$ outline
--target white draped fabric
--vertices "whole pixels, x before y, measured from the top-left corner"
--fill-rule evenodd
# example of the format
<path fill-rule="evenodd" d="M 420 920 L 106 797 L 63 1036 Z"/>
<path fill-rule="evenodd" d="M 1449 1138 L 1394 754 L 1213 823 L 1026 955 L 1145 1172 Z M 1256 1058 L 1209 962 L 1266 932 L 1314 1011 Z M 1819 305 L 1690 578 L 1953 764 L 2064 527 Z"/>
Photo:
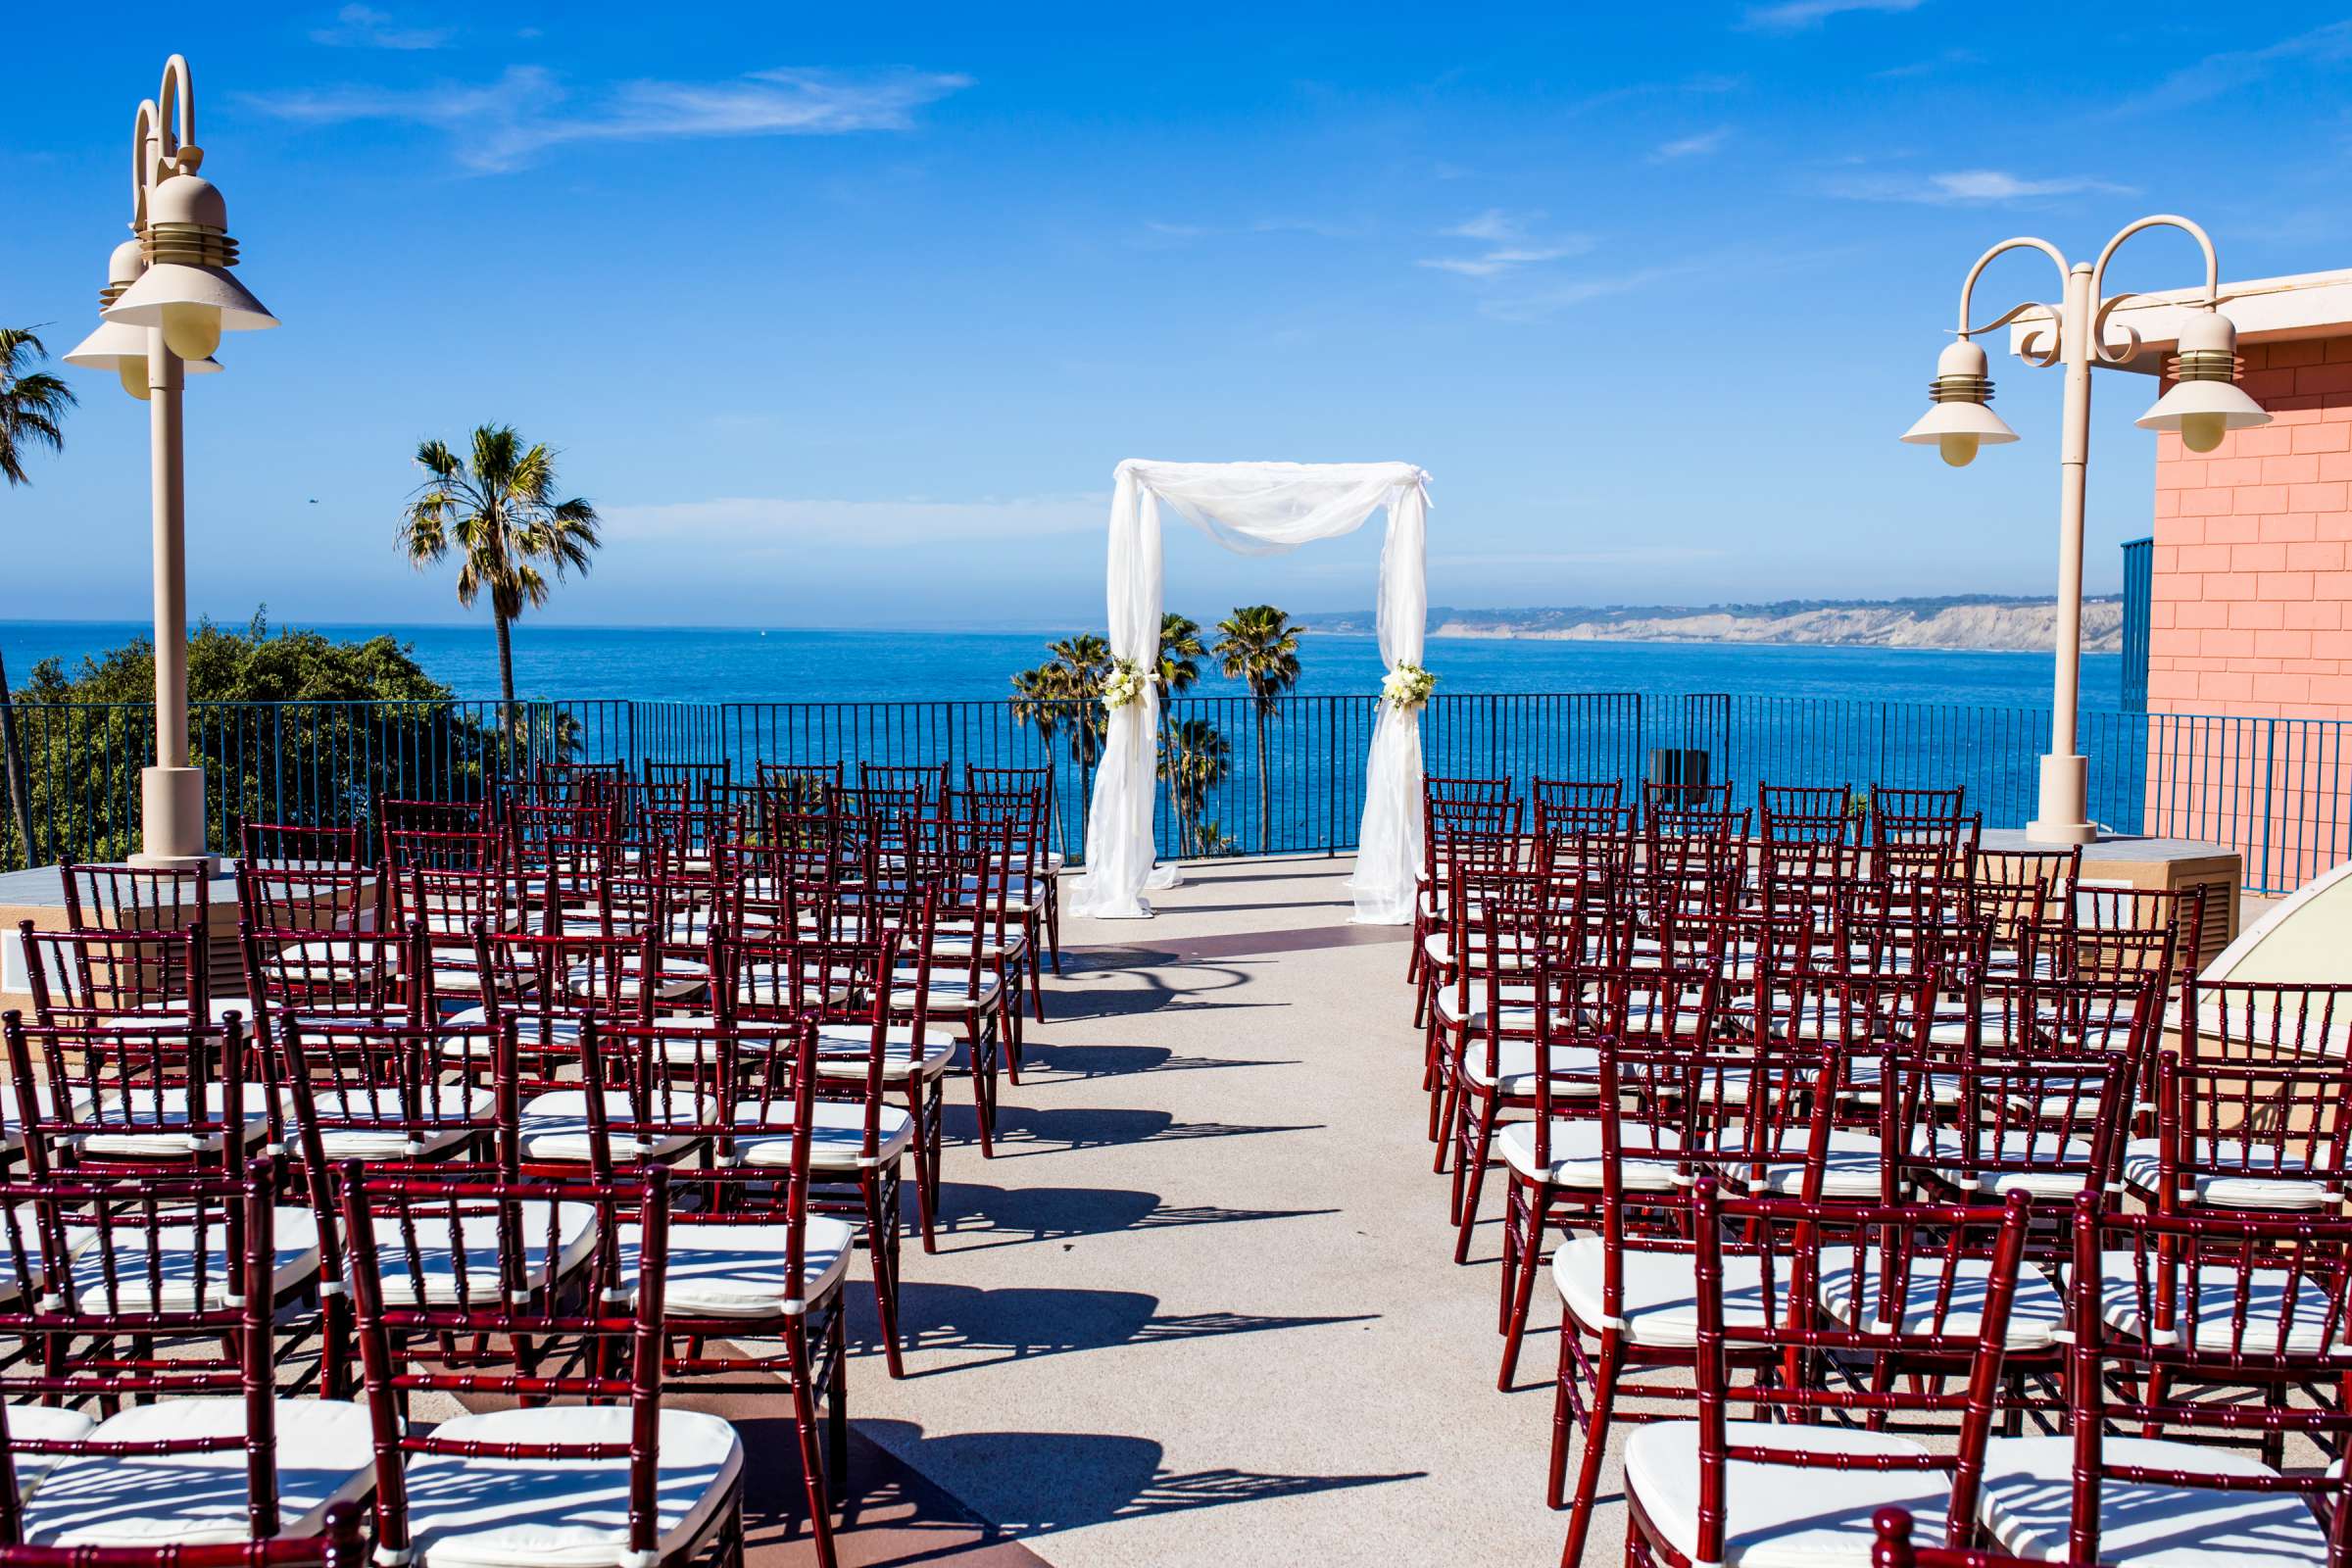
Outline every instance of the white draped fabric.
<path fill-rule="evenodd" d="M 1107 591 L 1111 655 L 1155 670 L 1162 614 L 1161 505 L 1240 554 L 1268 555 L 1351 532 L 1384 507 L 1390 515 L 1378 598 L 1379 648 L 1386 666 L 1421 662 L 1426 619 L 1426 473 L 1408 464 L 1301 465 L 1285 463 L 1187 464 L 1126 460 L 1117 466 L 1109 525 Z M 1087 875 L 1072 904 L 1076 913 L 1113 918 L 1150 916 L 1146 887 L 1174 885 L 1173 867 L 1154 872 L 1154 805 L 1160 693 L 1148 682 L 1140 699 L 1111 712 L 1088 817 Z M 1404 923 L 1410 920 L 1423 832 L 1419 805 L 1423 768 L 1418 719 L 1382 703 L 1371 746 L 1352 897 L 1359 923 Z"/>

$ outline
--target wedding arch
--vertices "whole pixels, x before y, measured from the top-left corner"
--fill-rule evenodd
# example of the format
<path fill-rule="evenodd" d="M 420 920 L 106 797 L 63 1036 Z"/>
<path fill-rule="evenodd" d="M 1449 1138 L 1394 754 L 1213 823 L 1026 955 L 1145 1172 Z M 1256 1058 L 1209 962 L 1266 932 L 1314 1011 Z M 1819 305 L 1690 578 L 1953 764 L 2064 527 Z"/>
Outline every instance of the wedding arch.
<path fill-rule="evenodd" d="M 1107 592 L 1109 645 L 1113 659 L 1146 672 L 1156 671 L 1162 615 L 1163 563 L 1160 513 L 1163 504 L 1229 549 L 1248 555 L 1271 555 L 1351 532 L 1384 508 L 1390 520 L 1381 560 L 1377 619 L 1379 651 L 1389 671 L 1422 662 L 1426 616 L 1426 473 L 1410 464 L 1165 463 L 1130 459 L 1117 465 L 1109 520 Z M 1145 680 L 1132 699 L 1112 709 L 1089 810 L 1084 882 L 1073 901 L 1075 913 L 1109 918 L 1149 917 L 1146 886 L 1174 886 L 1174 868 L 1153 869 L 1159 697 L 1155 681 Z M 1370 748 L 1355 874 L 1350 885 L 1356 922 L 1393 924 L 1410 921 L 1421 844 L 1422 749 L 1416 710 L 1383 698 Z"/>

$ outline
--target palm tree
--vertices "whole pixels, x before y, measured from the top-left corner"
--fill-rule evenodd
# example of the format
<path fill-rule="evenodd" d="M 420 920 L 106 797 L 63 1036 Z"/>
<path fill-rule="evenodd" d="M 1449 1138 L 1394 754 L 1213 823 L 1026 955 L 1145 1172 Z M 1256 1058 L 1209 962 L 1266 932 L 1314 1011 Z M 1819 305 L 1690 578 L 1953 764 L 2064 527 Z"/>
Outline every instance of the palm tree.
<path fill-rule="evenodd" d="M 1095 634 L 1082 634 L 1048 644 L 1049 661 L 1012 676 L 1014 717 L 1036 727 L 1050 754 L 1055 734 L 1068 725 L 1070 759 L 1081 767 L 1084 791 L 1091 793 L 1092 772 L 1099 761 L 1107 720 L 1099 703 L 1102 680 L 1110 669 L 1111 658 L 1106 640 Z"/>
<path fill-rule="evenodd" d="M 13 487 L 29 483 L 22 462 L 29 451 L 44 448 L 53 453 L 62 451 L 61 416 L 77 400 L 69 386 L 55 374 L 27 369 L 27 365 L 47 360 L 46 347 L 33 329 L 0 327 L 0 475 Z M 0 661 L 0 755 L 17 833 L 27 866 L 33 854 L 28 782 L 4 663 Z"/>
<path fill-rule="evenodd" d="M 415 461 L 430 475 L 404 512 L 398 535 L 413 564 L 419 569 L 440 560 L 454 543 L 462 557 L 456 591 L 461 605 L 470 608 L 485 588 L 489 593 L 500 660 L 503 711 L 512 729 L 515 703 L 511 628 L 524 609 L 544 606 L 551 586 L 543 564 L 560 580 L 572 568 L 584 574 L 599 544 L 597 513 L 585 498 L 554 501 L 556 453 L 542 442 L 523 447 L 511 426 L 483 425 L 473 430 L 470 462 L 462 462 L 447 444 L 433 438 L 420 442 Z"/>
<path fill-rule="evenodd" d="M 1279 713 L 1279 698 L 1299 679 L 1298 632 L 1280 609 L 1263 605 L 1235 609 L 1218 625 L 1214 649 L 1226 677 L 1244 681 L 1250 690 L 1255 713 L 1256 766 L 1259 808 L 1259 852 L 1266 853 L 1271 845 L 1271 785 L 1269 769 L 1269 726 Z"/>
<path fill-rule="evenodd" d="M 1178 820 L 1182 854 L 1189 856 L 1206 853 L 1200 821 L 1210 792 L 1229 776 L 1231 750 L 1227 738 L 1211 721 L 1190 718 L 1173 727 L 1158 769 L 1169 786 Z"/>
<path fill-rule="evenodd" d="M 1164 696 L 1172 696 L 1187 690 L 1196 684 L 1200 675 L 1200 661 L 1205 654 L 1199 624 L 1190 618 L 1174 612 L 1165 612 L 1159 639 L 1158 670 Z"/>

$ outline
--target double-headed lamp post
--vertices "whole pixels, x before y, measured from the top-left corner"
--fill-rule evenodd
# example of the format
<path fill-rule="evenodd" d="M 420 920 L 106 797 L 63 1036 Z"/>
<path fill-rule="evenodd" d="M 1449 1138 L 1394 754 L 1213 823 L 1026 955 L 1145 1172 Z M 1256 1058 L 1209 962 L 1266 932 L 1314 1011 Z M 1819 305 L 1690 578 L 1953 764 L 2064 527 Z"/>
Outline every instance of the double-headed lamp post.
<path fill-rule="evenodd" d="M 2188 232 L 2203 249 L 2206 298 L 2179 334 L 2173 386 L 2135 422 L 2144 429 L 2177 431 L 2189 451 L 2214 451 L 2228 431 L 2269 423 L 2270 416 L 2236 384 L 2235 326 L 2219 312 L 2219 268 L 2213 244 L 2201 226 L 2181 217 L 2157 214 L 2130 223 L 2109 241 L 2094 263 L 2070 263 L 2056 247 L 2038 238 L 2012 238 L 1992 247 L 1972 267 L 1961 292 L 1957 339 L 1938 356 L 1930 411 L 1901 437 L 1907 443 L 1936 446 L 1947 465 L 1966 466 L 1984 445 L 2013 442 L 2019 438 L 1988 407 L 1992 392 L 1986 355 L 1973 337 L 2015 321 L 2047 320 L 2046 330 L 2030 325 L 2020 353 L 2036 367 L 2064 366 L 2055 679 L 2051 750 L 2040 761 L 2037 815 L 2025 829 L 2031 839 L 2067 845 L 2096 842 L 2098 834 L 2086 811 L 2086 761 L 2077 751 L 2083 530 L 2092 368 L 2129 363 L 2140 347 L 2136 331 L 2119 323 L 2120 340 L 2108 341 L 2109 316 L 2132 294 L 2102 295 L 2105 270 L 2122 243 L 2142 230 L 2165 225 Z M 2063 282 L 2062 304 L 2021 304 L 1981 326 L 1970 326 L 1973 288 L 1994 258 L 2019 248 L 2038 250 L 2055 262 Z"/>
<path fill-rule="evenodd" d="M 114 250 L 101 299 L 101 326 L 64 358 L 69 365 L 116 371 L 126 393 L 150 405 L 156 762 L 142 773 L 142 849 L 132 859 L 147 865 L 207 865 L 203 772 L 191 765 L 186 692 L 185 518 L 181 400 L 184 375 L 217 372 L 222 368 L 211 357 L 223 331 L 273 327 L 278 320 L 230 274 L 238 249 L 226 231 L 225 203 L 217 187 L 197 173 L 205 155 L 196 144 L 193 82 L 185 59 L 173 54 L 167 63 L 158 99 L 140 103 L 134 123 L 132 238 Z"/>

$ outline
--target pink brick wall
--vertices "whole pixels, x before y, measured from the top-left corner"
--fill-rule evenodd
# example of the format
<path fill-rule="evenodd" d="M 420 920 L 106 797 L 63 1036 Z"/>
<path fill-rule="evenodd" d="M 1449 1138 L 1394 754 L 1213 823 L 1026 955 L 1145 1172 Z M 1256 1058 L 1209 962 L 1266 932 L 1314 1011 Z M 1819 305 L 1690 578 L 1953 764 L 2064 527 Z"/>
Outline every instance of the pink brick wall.
<path fill-rule="evenodd" d="M 2275 416 L 2269 426 L 2233 433 L 2211 455 L 2190 454 L 2176 435 L 2158 435 L 2149 646 L 2148 707 L 2151 713 L 2226 714 L 2237 719 L 2352 719 L 2352 336 L 2245 347 L 2241 385 Z M 2352 785 L 2352 732 L 2326 725 L 2158 722 L 2149 729 L 2148 826 L 2152 831 L 2237 844 L 2253 861 L 2267 852 L 2287 886 L 2332 864 Z"/>
<path fill-rule="evenodd" d="M 2150 710 L 2352 719 L 2352 337 L 2247 346 L 2241 385 L 2275 416 L 2271 426 L 2232 433 L 2212 455 L 2191 454 L 2174 434 L 2158 435 L 2148 700 Z"/>

